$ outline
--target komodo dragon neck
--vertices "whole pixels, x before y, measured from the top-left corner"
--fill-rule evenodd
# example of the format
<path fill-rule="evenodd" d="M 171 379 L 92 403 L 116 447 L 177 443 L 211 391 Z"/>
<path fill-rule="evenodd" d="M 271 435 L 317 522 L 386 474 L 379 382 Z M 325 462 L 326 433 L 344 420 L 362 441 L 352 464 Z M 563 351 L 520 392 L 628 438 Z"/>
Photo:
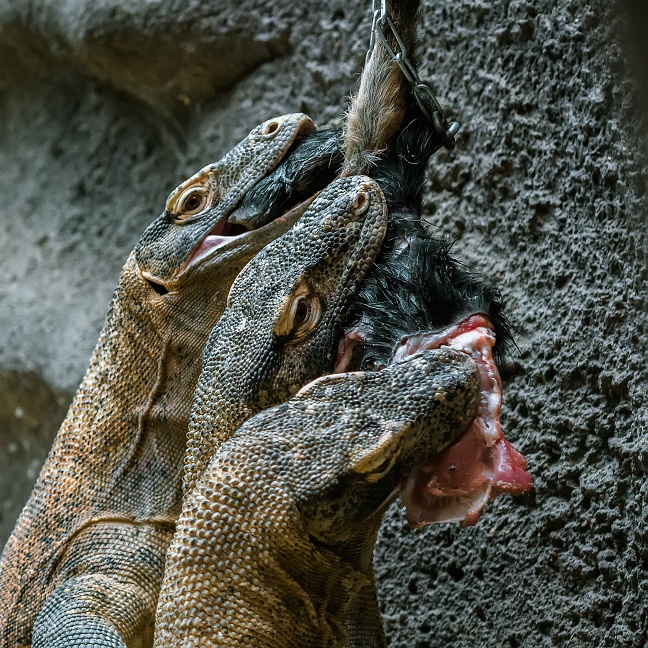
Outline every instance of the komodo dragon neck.
<path fill-rule="evenodd" d="M 279 444 L 275 449 L 266 438 L 261 445 L 247 439 L 230 454 L 228 445 L 210 467 L 210 481 L 203 481 L 186 497 L 194 506 L 190 517 L 184 513 L 179 522 L 179 531 L 186 528 L 205 538 L 207 544 L 183 555 L 184 580 L 173 620 L 173 630 L 162 645 L 166 648 L 188 645 L 223 646 L 230 648 L 313 648 L 338 647 L 345 643 L 348 606 L 360 589 L 371 584 L 366 576 L 336 554 L 313 541 L 305 529 L 290 489 L 285 487 L 284 464 L 276 465 L 271 462 L 248 465 L 243 458 L 291 455 L 289 444 Z M 209 582 L 209 594 L 201 599 L 202 582 Z M 165 588 L 179 583 L 165 581 Z"/>
<path fill-rule="evenodd" d="M 114 516 L 136 521 L 150 521 L 171 526 L 178 512 L 179 482 L 192 394 L 200 371 L 199 357 L 206 338 L 204 322 L 215 322 L 221 314 L 226 297 L 220 290 L 171 293 L 158 298 L 158 308 L 151 310 L 143 306 L 151 297 L 143 283 L 135 293 L 131 279 L 137 269 L 132 255 L 127 262 L 88 370 L 52 451 L 60 460 L 59 472 L 70 473 L 79 462 L 92 455 L 93 461 L 87 468 L 85 498 L 71 514 L 75 516 Z M 223 281 L 226 290 L 229 282 Z"/>
<path fill-rule="evenodd" d="M 21 577 L 13 580 L 12 600 L 19 601 L 26 595 L 26 588 L 40 590 L 44 600 L 59 579 L 52 576 L 68 562 L 74 563 L 77 552 L 92 552 L 92 538 L 100 526 L 130 525 L 154 527 L 155 545 L 164 550 L 172 536 L 179 507 L 179 487 L 191 396 L 200 369 L 199 356 L 207 335 L 190 315 L 193 305 L 215 322 L 224 304 L 224 296 L 200 293 L 165 296 L 165 303 L 153 311 L 146 307 L 151 297 L 145 283 L 136 284 L 133 280 L 138 269 L 131 254 L 125 267 L 87 371 L 48 456 L 56 459 L 46 462 L 32 495 L 30 512 L 22 516 L 5 552 L 8 557 L 24 543 L 30 546 L 32 559 L 20 565 Z M 28 625 L 29 621 L 18 614 L 12 623 Z M 59 530 L 56 534 L 40 533 L 42 528 Z M 9 569 L 0 576 L 0 581 L 10 580 Z M 59 502 L 67 503 L 63 511 Z"/>

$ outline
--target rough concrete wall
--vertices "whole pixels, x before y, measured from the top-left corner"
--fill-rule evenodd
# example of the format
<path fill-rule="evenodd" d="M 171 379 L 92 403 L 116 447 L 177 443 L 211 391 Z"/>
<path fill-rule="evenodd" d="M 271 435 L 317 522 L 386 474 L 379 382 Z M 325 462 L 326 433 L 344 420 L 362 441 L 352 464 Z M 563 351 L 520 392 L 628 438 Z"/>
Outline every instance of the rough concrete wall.
<path fill-rule="evenodd" d="M 442 527 L 410 532 L 397 509 L 391 510 L 377 546 L 376 565 L 386 628 L 392 647 L 643 646 L 648 642 L 645 611 L 648 604 L 647 419 L 645 405 L 644 192 L 637 112 L 619 40 L 625 17 L 607 2 L 578 0 L 500 1 L 426 2 L 422 72 L 438 86 L 440 99 L 464 125 L 456 151 L 435 158 L 425 207 L 430 221 L 456 240 L 455 255 L 487 273 L 501 285 L 520 350 L 505 368 L 504 430 L 527 456 L 536 480 L 532 496 L 498 499 L 475 528 Z M 162 208 L 167 193 L 188 174 L 223 154 L 253 126 L 273 115 L 302 109 L 321 123 L 340 116 L 363 60 L 370 10 L 343 1 L 309 2 L 136 0 L 0 2 L 0 275 L 0 542 L 6 539 L 93 347 L 120 267 L 142 230 Z"/>

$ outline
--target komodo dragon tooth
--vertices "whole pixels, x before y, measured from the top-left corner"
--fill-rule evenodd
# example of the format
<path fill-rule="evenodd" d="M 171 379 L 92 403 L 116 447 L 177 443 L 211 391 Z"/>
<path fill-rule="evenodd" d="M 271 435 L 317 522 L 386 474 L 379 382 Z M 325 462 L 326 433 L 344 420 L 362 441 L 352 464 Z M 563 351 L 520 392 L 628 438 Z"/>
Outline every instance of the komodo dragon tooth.
<path fill-rule="evenodd" d="M 217 452 L 193 491 L 187 497 L 171 552 L 175 568 L 167 571 L 159 605 L 156 647 L 213 646 L 236 648 L 342 648 L 348 640 L 347 615 L 357 593 L 367 586 L 366 572 L 355 549 L 397 493 L 404 478 L 420 459 L 434 456 L 467 426 L 476 409 L 480 387 L 475 365 L 467 355 L 446 350 L 429 351 L 379 372 L 361 372 L 327 376 L 312 382 L 286 403 L 264 411 L 246 422 Z"/>
<path fill-rule="evenodd" d="M 170 194 L 166 209 L 144 233 L 125 265 L 92 360 L 29 500 L 0 558 L 0 647 L 150 646 L 152 627 L 166 553 L 180 508 L 182 463 L 192 394 L 198 377 L 200 354 L 211 329 L 222 313 L 231 284 L 240 270 L 263 246 L 290 228 L 300 211 L 278 218 L 261 229 L 238 236 L 227 230 L 227 218 L 248 190 L 280 162 L 298 137 L 314 129 L 311 120 L 301 113 L 271 119 L 258 127 L 219 162 L 204 168 Z"/>
<path fill-rule="evenodd" d="M 285 401 L 311 380 L 332 370 L 342 320 L 348 303 L 379 252 L 386 227 L 387 213 L 382 192 L 376 183 L 363 175 L 336 180 L 320 194 L 297 224 L 288 232 L 270 244 L 249 263 L 232 285 L 226 310 L 210 336 L 203 355 L 203 367 L 196 393 L 189 426 L 183 485 L 186 493 L 191 493 L 198 479 L 220 446 L 248 419 L 259 411 Z M 155 646 L 179 645 L 173 635 L 185 592 L 175 586 L 182 583 L 184 535 L 175 536 L 169 551 L 156 622 Z M 193 516 L 190 499 L 182 511 L 186 521 Z M 211 607 L 212 603 L 205 599 L 204 605 Z"/>

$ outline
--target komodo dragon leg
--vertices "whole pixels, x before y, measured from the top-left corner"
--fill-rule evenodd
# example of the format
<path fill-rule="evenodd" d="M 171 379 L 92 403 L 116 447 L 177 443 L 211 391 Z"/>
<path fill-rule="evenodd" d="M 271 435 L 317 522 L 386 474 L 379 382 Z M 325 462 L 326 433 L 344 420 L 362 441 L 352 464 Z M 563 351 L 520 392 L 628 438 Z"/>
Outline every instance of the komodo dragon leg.
<path fill-rule="evenodd" d="M 185 492 L 189 493 L 221 443 L 227 440 L 242 423 L 261 410 L 287 400 L 312 379 L 332 370 L 342 321 L 346 306 L 379 252 L 386 226 L 387 215 L 382 192 L 371 179 L 361 176 L 337 180 L 321 193 L 293 229 L 269 245 L 246 266 L 232 286 L 226 310 L 211 334 L 203 354 L 203 366 L 190 419 L 184 479 Z M 156 621 L 156 646 L 176 645 L 169 632 L 176 621 L 184 566 L 182 556 L 184 536 L 176 537 L 170 548 Z M 183 505 L 185 521 L 192 519 L 192 510 Z"/>
<path fill-rule="evenodd" d="M 308 385 L 289 401 L 254 416 L 222 445 L 187 499 L 174 542 L 174 559 L 179 568 L 165 583 L 159 605 L 173 592 L 174 614 L 161 616 L 156 632 L 156 645 L 167 648 L 185 646 L 215 646 L 235 648 L 341 648 L 347 640 L 347 615 L 357 593 L 371 586 L 351 550 L 381 518 L 386 506 L 395 499 L 405 478 L 417 466 L 446 447 L 466 427 L 475 414 L 479 395 L 479 377 L 471 357 L 446 349 L 425 352 L 378 372 L 361 372 L 327 376 Z"/>
<path fill-rule="evenodd" d="M 167 549 L 180 508 L 181 474 L 191 399 L 200 369 L 200 354 L 211 329 L 224 310 L 226 298 L 235 276 L 262 247 L 290 228 L 305 206 L 239 236 L 227 220 L 244 195 L 290 152 L 294 159 L 304 159 L 293 145 L 315 127 L 302 113 L 272 119 L 257 127 L 222 160 L 203 169 L 172 192 L 162 215 L 146 230 L 125 265 L 90 366 L 57 437 L 34 490 L 0 559 L 0 647 L 9 648 L 32 645 L 37 646 L 147 646 L 152 642 L 152 624 Z M 299 201 L 310 190 L 320 190 L 296 171 L 292 176 L 300 180 Z M 288 210 L 292 191 L 289 180 L 280 189 Z"/>

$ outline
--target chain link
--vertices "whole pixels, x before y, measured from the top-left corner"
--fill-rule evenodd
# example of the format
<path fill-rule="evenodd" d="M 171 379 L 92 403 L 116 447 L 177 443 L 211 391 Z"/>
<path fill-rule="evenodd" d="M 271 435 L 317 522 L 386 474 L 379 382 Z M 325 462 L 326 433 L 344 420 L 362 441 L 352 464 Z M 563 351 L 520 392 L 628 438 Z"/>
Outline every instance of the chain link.
<path fill-rule="evenodd" d="M 400 34 L 387 12 L 387 0 L 372 0 L 373 17 L 371 31 L 369 49 L 366 56 L 365 65 L 367 64 L 378 40 L 385 48 L 388 54 L 397 64 L 411 87 L 417 103 L 424 115 L 433 125 L 443 147 L 449 150 L 455 148 L 455 136 L 460 128 L 460 124 L 456 121 L 449 122 L 445 119 L 443 111 L 430 86 L 421 80 L 415 67 L 408 57 L 408 52 Z M 385 34 L 385 28 L 388 28 L 396 41 L 397 51 L 389 44 Z"/>

